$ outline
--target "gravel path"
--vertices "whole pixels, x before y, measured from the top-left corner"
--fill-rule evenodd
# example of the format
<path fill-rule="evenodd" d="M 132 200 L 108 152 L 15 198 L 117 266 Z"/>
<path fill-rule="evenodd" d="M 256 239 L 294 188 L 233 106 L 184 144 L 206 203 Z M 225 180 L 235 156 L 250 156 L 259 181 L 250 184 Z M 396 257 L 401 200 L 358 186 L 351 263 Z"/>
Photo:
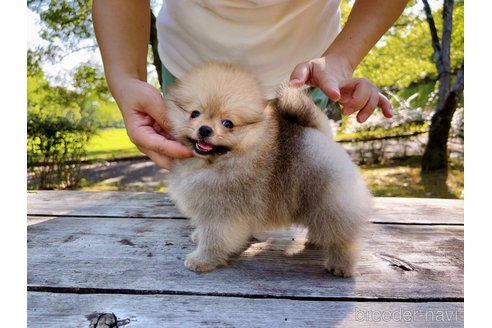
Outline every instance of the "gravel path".
<path fill-rule="evenodd" d="M 91 164 L 82 166 L 82 175 L 88 182 L 109 183 L 117 183 L 132 186 L 141 186 L 156 187 L 163 184 L 168 171 L 161 168 L 146 157 L 138 158 Z"/>

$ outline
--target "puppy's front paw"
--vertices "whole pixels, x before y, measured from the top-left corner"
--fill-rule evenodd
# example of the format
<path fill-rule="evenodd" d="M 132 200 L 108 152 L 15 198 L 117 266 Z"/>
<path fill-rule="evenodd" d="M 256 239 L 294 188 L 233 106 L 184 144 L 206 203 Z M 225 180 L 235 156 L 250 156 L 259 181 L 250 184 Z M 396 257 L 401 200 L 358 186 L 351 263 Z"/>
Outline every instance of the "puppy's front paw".
<path fill-rule="evenodd" d="M 187 255 L 184 263 L 187 268 L 192 271 L 197 272 L 208 272 L 212 271 L 221 266 L 225 265 L 225 261 L 221 261 L 217 259 L 214 259 L 206 255 L 195 251 Z"/>

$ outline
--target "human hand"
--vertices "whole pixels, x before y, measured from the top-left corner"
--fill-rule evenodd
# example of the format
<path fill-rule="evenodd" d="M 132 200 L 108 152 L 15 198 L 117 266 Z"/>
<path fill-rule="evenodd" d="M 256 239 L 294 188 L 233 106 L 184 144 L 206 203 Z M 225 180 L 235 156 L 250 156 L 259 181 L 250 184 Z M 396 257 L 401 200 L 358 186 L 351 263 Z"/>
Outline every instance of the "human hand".
<path fill-rule="evenodd" d="M 352 75 L 353 70 L 348 61 L 341 56 L 331 54 L 326 56 L 298 64 L 295 68 L 290 77 L 290 85 L 294 87 L 300 87 L 305 84 L 320 88 L 331 100 L 339 102 L 342 106 L 342 114 L 347 115 L 357 112 L 357 121 L 361 123 L 365 122 L 369 116 L 373 113 L 376 107 L 381 108 L 384 116 L 388 118 L 392 118 L 392 106 L 388 99 L 378 91 L 377 87 L 371 82 L 364 78 L 353 78 Z"/>
<path fill-rule="evenodd" d="M 170 134 L 171 128 L 168 124 L 165 117 L 166 109 L 163 99 L 160 92 L 148 83 L 132 78 L 128 78 L 119 81 L 116 92 L 114 94 L 124 120 L 127 133 L 130 139 L 137 147 L 141 151 L 161 167 L 168 169 L 171 167 L 173 158 L 184 158 L 193 156 L 192 152 L 185 146 L 175 141 L 171 140 Z"/>

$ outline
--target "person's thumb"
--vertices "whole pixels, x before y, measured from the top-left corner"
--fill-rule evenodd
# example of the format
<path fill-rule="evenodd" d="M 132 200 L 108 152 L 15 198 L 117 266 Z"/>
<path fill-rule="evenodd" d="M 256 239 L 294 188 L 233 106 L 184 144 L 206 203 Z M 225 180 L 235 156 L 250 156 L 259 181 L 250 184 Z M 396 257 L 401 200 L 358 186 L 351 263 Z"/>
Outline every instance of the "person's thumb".
<path fill-rule="evenodd" d="M 291 72 L 289 85 L 292 87 L 296 87 L 298 88 L 303 86 L 310 78 L 310 67 L 308 62 L 304 62 L 297 65 L 292 73 Z"/>
<path fill-rule="evenodd" d="M 163 98 L 160 92 L 155 88 L 149 85 L 145 90 L 145 97 L 144 97 L 146 104 L 144 105 L 145 109 L 145 112 L 149 115 L 155 120 L 157 124 L 167 132 L 171 131 L 171 126 L 166 117 L 166 113 L 167 109 Z"/>
<path fill-rule="evenodd" d="M 145 87 L 141 90 L 144 96 L 143 106 L 141 111 L 152 118 L 154 122 L 152 126 L 147 124 L 139 126 L 136 135 L 138 139 L 137 143 L 147 150 L 146 154 L 149 155 L 149 151 L 154 153 L 153 160 L 157 162 L 157 155 L 163 155 L 174 158 L 181 158 L 190 157 L 192 154 L 190 150 L 180 143 L 173 140 L 171 136 L 172 131 L 172 127 L 166 116 L 167 110 L 164 99 L 159 91 L 155 88 L 149 85 L 149 87 Z"/>

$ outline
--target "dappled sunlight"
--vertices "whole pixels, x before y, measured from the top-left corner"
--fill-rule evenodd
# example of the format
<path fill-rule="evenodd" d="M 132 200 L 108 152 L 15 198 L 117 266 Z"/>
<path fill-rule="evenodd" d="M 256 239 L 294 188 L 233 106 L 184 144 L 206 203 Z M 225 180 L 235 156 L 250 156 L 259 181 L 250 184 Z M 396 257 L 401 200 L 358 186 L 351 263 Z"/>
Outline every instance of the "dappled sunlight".
<path fill-rule="evenodd" d="M 374 196 L 395 197 L 417 197 L 440 198 L 458 198 L 462 199 L 464 196 L 464 175 L 462 162 L 453 161 L 450 167 L 448 177 L 445 185 L 436 183 L 428 183 L 424 184 L 420 175 L 420 168 L 414 163 L 418 158 L 411 161 L 393 162 L 389 164 L 381 165 L 365 165 L 361 166 L 361 172 L 363 177 Z"/>
<path fill-rule="evenodd" d="M 27 226 L 35 225 L 40 223 L 48 221 L 57 218 L 55 217 L 32 217 L 28 216 L 27 221 Z"/>
<path fill-rule="evenodd" d="M 290 228 L 276 230 L 272 230 L 260 233 L 254 235 L 254 240 L 251 244 L 242 254 L 242 256 L 249 257 L 257 256 L 266 250 L 278 252 L 280 256 L 294 256 L 304 252 L 304 245 L 306 238 L 307 229 L 295 225 Z"/>

